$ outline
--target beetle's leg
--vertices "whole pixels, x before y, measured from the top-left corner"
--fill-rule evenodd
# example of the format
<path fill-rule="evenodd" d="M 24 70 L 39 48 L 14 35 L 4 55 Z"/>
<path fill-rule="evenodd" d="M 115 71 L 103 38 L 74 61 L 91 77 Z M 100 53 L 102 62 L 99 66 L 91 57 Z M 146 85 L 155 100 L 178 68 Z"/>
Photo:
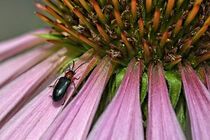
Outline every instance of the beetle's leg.
<path fill-rule="evenodd" d="M 65 102 L 68 96 L 67 95 L 69 94 L 65 93 L 64 98 L 62 105 L 64 105 Z"/>
<path fill-rule="evenodd" d="M 73 81 L 74 87 L 75 94 L 76 93 L 78 93 L 79 92 L 76 87 L 75 83 Z"/>
<path fill-rule="evenodd" d="M 74 81 L 73 82 L 75 92 L 76 91 L 76 87 Z"/>
<path fill-rule="evenodd" d="M 75 78 L 75 80 L 78 80 L 82 77 L 77 77 L 79 78 Z"/>
<path fill-rule="evenodd" d="M 74 85 L 74 89 L 77 93 L 76 89 L 76 86 L 74 82 L 75 78 L 77 80 L 75 77 L 72 79 L 73 87 Z"/>
<path fill-rule="evenodd" d="M 57 84 L 59 79 L 57 79 L 54 84 L 49 86 L 51 89 L 51 87 L 55 88 L 56 84 Z"/>

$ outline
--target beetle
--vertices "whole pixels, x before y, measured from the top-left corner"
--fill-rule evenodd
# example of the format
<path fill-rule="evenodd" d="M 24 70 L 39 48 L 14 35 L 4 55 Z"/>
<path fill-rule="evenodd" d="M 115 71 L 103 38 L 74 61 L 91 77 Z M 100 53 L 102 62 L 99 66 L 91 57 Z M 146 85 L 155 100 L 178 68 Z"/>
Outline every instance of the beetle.
<path fill-rule="evenodd" d="M 50 87 L 54 87 L 53 91 L 52 98 L 54 102 L 57 102 L 63 99 L 64 97 L 64 100 L 63 105 L 65 101 L 67 96 L 66 92 L 71 83 L 73 83 L 74 85 L 74 89 L 75 87 L 75 85 L 74 80 L 79 80 L 79 78 L 75 78 L 74 75 L 76 74 L 76 70 L 84 64 L 86 63 L 83 63 L 80 65 L 74 70 L 73 71 L 74 67 L 74 60 L 73 62 L 71 70 L 69 65 L 67 72 L 66 70 L 66 72 L 65 72 L 64 76 L 59 78 L 60 79 L 57 79 L 54 85 Z"/>

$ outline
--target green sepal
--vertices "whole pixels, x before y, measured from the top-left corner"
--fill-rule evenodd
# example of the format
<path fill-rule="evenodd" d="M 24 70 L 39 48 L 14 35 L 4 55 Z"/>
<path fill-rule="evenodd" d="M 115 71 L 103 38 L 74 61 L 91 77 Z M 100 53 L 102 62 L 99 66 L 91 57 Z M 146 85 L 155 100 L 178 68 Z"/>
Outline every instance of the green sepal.
<path fill-rule="evenodd" d="M 169 88 L 169 92 L 170 98 L 173 108 L 175 108 L 179 99 L 181 91 L 182 83 L 181 84 L 181 79 L 178 73 L 173 71 L 165 71 L 165 77 L 167 80 Z"/>
<path fill-rule="evenodd" d="M 140 103 L 142 104 L 143 103 L 148 91 L 148 77 L 147 73 L 143 73 L 142 76 L 141 81 L 140 96 Z"/>
<path fill-rule="evenodd" d="M 144 127 L 148 126 L 147 125 L 148 113 L 148 100 L 147 100 L 144 102 L 143 103 L 141 106 L 142 111 L 143 123 Z"/>
<path fill-rule="evenodd" d="M 186 106 L 185 101 L 183 96 L 181 96 L 179 101 L 175 109 L 176 115 L 179 122 L 181 126 L 183 131 L 185 130 L 186 122 Z"/>
<path fill-rule="evenodd" d="M 34 34 L 35 36 L 48 40 L 62 40 L 63 38 L 64 37 L 60 35 L 50 34 Z"/>
<path fill-rule="evenodd" d="M 115 80 L 113 80 L 112 88 L 110 94 L 111 99 L 113 99 L 113 98 L 115 95 L 117 91 L 117 90 L 119 87 L 122 81 L 126 71 L 126 68 L 121 69 L 119 72 L 116 73 Z"/>

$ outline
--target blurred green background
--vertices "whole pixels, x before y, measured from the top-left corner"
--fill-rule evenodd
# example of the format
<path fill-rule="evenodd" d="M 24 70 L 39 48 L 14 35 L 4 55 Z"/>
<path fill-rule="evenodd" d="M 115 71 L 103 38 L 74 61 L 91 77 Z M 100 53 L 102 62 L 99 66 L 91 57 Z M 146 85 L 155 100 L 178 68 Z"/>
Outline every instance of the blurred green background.
<path fill-rule="evenodd" d="M 35 10 L 36 12 L 37 10 L 34 5 L 34 2 L 40 2 L 40 0 L 0 0 L 0 41 L 8 39 L 36 29 L 40 28 L 45 27 L 48 25 L 45 23 L 34 14 Z"/>

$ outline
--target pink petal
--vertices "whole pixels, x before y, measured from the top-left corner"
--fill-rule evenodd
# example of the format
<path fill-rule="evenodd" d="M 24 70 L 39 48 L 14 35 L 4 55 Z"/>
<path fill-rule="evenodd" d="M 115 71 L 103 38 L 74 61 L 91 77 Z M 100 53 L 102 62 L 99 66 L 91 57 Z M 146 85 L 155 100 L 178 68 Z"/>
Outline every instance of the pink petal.
<path fill-rule="evenodd" d="M 109 105 L 106 110 L 99 119 L 99 120 L 96 124 L 88 137 L 88 140 L 118 140 L 116 139 L 125 140 L 142 140 L 144 139 L 144 135 L 142 123 L 142 120 L 139 95 L 140 79 L 141 75 L 142 67 L 139 63 L 137 65 L 135 59 L 133 59 L 130 63 L 127 69 L 127 71 L 121 84 L 113 100 Z"/>
<path fill-rule="evenodd" d="M 0 91 L 0 125 L 1 127 L 3 122 L 4 124 L 10 117 L 16 113 L 19 108 L 32 96 L 33 96 L 37 88 L 39 88 L 43 81 L 60 65 L 63 60 L 64 57 L 60 58 L 59 56 L 62 53 L 66 52 L 66 49 L 62 49 L 52 56 L 35 67 L 25 73 L 7 85 L 3 87 Z"/>
<path fill-rule="evenodd" d="M 181 66 L 180 69 L 183 83 L 185 92 L 185 95 L 189 112 L 191 125 L 192 136 L 193 140 L 209 140 L 210 136 L 209 129 L 210 131 L 210 96 L 209 92 L 199 79 L 194 71 L 191 67 L 192 66 L 187 65 L 186 67 Z"/>
<path fill-rule="evenodd" d="M 210 93 L 210 67 L 208 66 L 207 66 L 206 71 L 206 76 L 205 74 L 206 77 L 206 81 L 208 90 Z"/>
<path fill-rule="evenodd" d="M 152 64 L 149 69 L 149 93 L 148 98 L 149 96 L 148 105 L 148 110 L 147 131 L 147 139 L 150 140 L 184 140 L 185 138 L 175 114 L 170 101 L 168 91 L 163 72 L 163 68 L 162 68 L 161 64 L 158 63 L 157 65 Z"/>
<path fill-rule="evenodd" d="M 41 139 L 45 140 L 48 139 L 55 139 L 80 140 L 84 140 L 86 137 L 92 121 L 100 100 L 102 94 L 106 84 L 110 76 L 110 74 L 112 70 L 112 64 L 111 66 L 110 61 L 106 56 L 94 70 L 78 94 L 73 100 L 63 111 L 55 120 L 46 132 Z"/>
<path fill-rule="evenodd" d="M 0 71 L 1 75 L 0 82 L 0 88 L 5 84 L 10 81 L 14 79 L 21 74 L 26 71 L 30 68 L 44 59 L 50 54 L 50 49 L 52 45 L 51 44 L 47 44 L 42 47 L 28 52 L 24 54 L 16 56 L 11 59 L 9 59 L 1 64 L 0 65 Z"/>
<path fill-rule="evenodd" d="M 36 140 L 40 139 L 41 135 L 44 133 L 55 118 L 62 110 L 64 106 L 63 106 L 59 103 L 54 103 L 50 97 L 48 96 L 52 94 L 53 87 L 52 89 L 48 87 L 44 90 L 38 95 L 30 102 L 27 104 L 16 114 L 0 129 L 0 135 L 1 139 L 25 139 Z M 75 81 L 75 86 L 78 87 L 80 83 L 84 80 L 85 76 L 87 76 L 88 73 L 93 67 L 97 61 L 94 56 L 89 62 L 81 66 L 77 71 L 75 77 L 81 77 L 79 80 Z M 82 57 L 84 56 L 84 55 L 75 63 L 76 67 L 81 64 L 85 62 L 89 56 Z M 73 90 L 73 84 L 69 89 L 69 94 L 71 94 L 72 96 Z"/>
<path fill-rule="evenodd" d="M 210 92 L 210 67 L 208 66 L 207 65 L 205 69 L 205 66 L 204 66 L 202 67 L 201 68 L 201 73 L 203 77 L 204 81 L 204 83 L 206 86 L 209 92 Z"/>
<path fill-rule="evenodd" d="M 75 68 L 76 68 L 83 63 L 86 62 L 85 64 L 76 71 L 76 73 L 75 77 L 78 77 L 79 79 L 80 80 L 75 80 L 74 82 L 77 89 L 81 83 L 86 77 L 89 73 L 95 66 L 98 62 L 100 58 L 99 57 L 98 55 L 94 55 L 93 58 L 92 56 L 92 52 L 88 52 L 90 51 L 87 52 L 81 56 L 79 60 L 75 63 Z M 74 90 L 70 90 L 69 95 L 68 93 L 67 101 L 71 98 L 75 91 Z M 92 59 L 91 58 L 90 62 L 87 63 L 87 59 L 88 60 L 92 57 Z M 66 106 L 68 103 L 69 102 L 65 102 L 64 106 Z M 73 89 L 75 88 L 73 87 L 72 87 Z M 78 73 L 79 75 L 76 74 Z"/>
<path fill-rule="evenodd" d="M 49 31 L 49 29 L 41 29 L 39 30 L 25 34 L 17 38 L 16 38 L 3 42 L 0 43 L 0 61 L 1 61 L 5 59 L 21 52 L 27 49 L 34 47 L 34 46 L 44 42 L 45 40 L 40 38 L 33 35 L 31 34 L 35 34 L 48 33 Z"/>
<path fill-rule="evenodd" d="M 53 105 L 52 100 L 49 95 L 52 93 L 52 89 L 51 89 L 47 87 L 44 91 L 43 91 L 30 102 L 25 106 L 7 122 L 0 130 L 0 135 L 1 139 L 5 140 L 12 139 L 27 139 L 25 138 L 32 140 L 38 139 L 49 126 L 56 116 L 61 110 L 63 106 L 57 106 Z"/>

